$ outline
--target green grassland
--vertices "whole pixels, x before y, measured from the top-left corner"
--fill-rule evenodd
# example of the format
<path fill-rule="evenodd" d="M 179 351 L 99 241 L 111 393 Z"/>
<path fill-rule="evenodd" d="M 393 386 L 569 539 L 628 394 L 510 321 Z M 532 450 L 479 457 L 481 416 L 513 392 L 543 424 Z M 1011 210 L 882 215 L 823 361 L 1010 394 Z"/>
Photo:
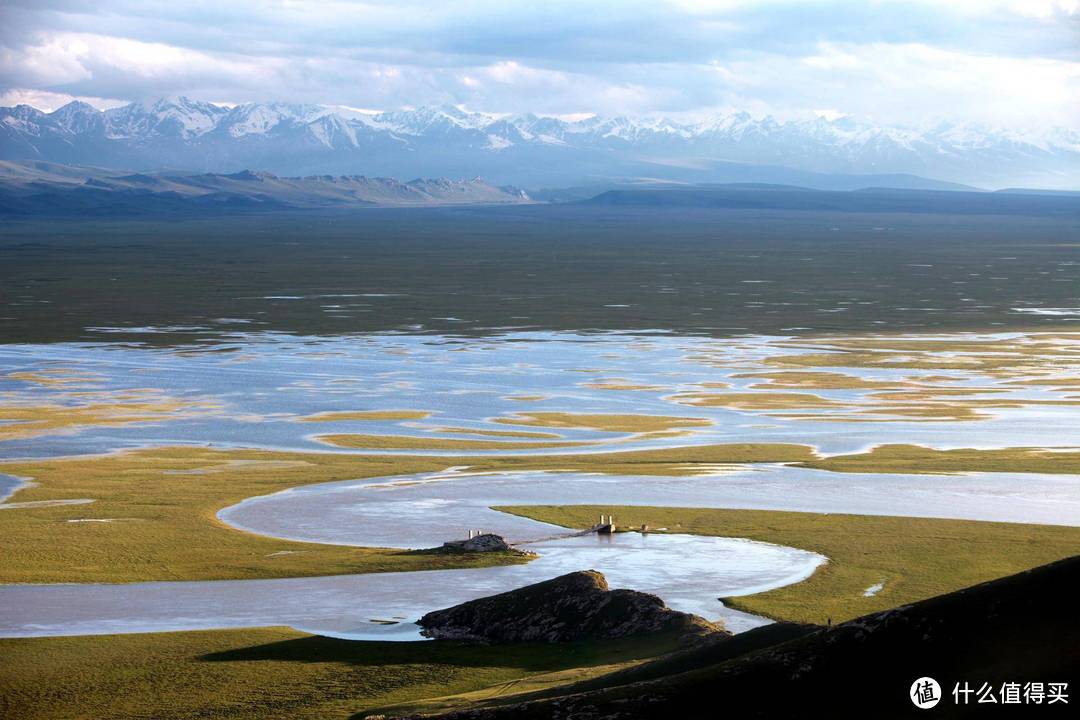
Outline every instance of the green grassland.
<path fill-rule="evenodd" d="M 0 639 L 0 717 L 28 720 L 58 720 L 72 718 L 255 718 L 267 720 L 362 717 L 382 706 L 468 692 L 486 697 L 586 678 L 674 649 L 678 640 L 668 636 L 638 637 L 596 644 L 473 646 L 450 642 L 360 642 L 312 636 L 284 628 L 47 638 Z"/>
<path fill-rule="evenodd" d="M 745 510 L 668 508 L 623 506 L 516 506 L 496 508 L 510 513 L 569 527 L 588 527 L 600 513 L 613 513 L 622 527 L 666 527 L 672 532 L 746 538 L 816 551 L 830 560 L 807 581 L 759 594 L 724 600 L 730 606 L 777 619 L 822 624 L 839 621 L 942 594 L 1080 553 L 1080 528 L 1023 524 L 902 517 Z M 865 597 L 864 590 L 883 581 L 884 586 L 876 595 Z"/>

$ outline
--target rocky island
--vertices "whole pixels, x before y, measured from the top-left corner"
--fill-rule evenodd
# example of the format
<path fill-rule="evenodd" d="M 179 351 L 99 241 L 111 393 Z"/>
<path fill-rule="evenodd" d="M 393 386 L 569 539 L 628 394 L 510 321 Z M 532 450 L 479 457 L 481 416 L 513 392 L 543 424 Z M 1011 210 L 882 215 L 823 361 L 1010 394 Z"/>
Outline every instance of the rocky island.
<path fill-rule="evenodd" d="M 671 632 L 687 636 L 700 636 L 727 632 L 723 627 L 691 614 L 671 610 L 658 596 L 627 589 L 610 589 L 603 574 L 592 570 L 571 573 L 557 578 L 426 614 L 418 621 L 424 635 L 431 638 L 501 643 L 506 642 L 557 642 L 610 639 L 649 633 Z"/>

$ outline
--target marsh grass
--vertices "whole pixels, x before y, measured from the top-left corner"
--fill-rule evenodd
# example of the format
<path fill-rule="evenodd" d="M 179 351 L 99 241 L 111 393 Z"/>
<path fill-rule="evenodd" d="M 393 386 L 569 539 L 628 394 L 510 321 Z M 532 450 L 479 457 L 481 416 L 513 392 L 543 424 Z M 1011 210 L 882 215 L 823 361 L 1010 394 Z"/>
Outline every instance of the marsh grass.
<path fill-rule="evenodd" d="M 298 418 L 300 421 L 307 422 L 367 421 L 421 420 L 430 417 L 433 413 L 429 411 L 413 410 L 376 410 L 372 411 L 337 411 L 323 412 Z"/>
<path fill-rule="evenodd" d="M 798 408 L 842 408 L 844 404 L 821 396 L 807 393 L 769 392 L 752 392 L 750 393 L 682 393 L 670 396 L 667 399 L 680 404 L 702 407 L 723 407 L 739 410 L 768 410 Z"/>
<path fill-rule="evenodd" d="M 879 390 L 898 389 L 904 387 L 919 387 L 914 383 L 907 381 L 895 381 L 868 379 L 843 373 L 819 371 L 785 371 L 781 372 L 763 372 L 741 373 L 731 376 L 740 379 L 760 379 L 766 382 L 752 384 L 750 388 L 766 390 L 789 389 L 854 390 Z"/>
<path fill-rule="evenodd" d="M 328 434 L 315 436 L 317 440 L 337 447 L 358 449 L 401 450 L 462 450 L 466 451 L 491 450 L 522 450 L 577 447 L 592 445 L 591 441 L 560 441 L 538 442 L 507 440 L 493 440 L 442 438 L 419 436 L 359 434 Z"/>
<path fill-rule="evenodd" d="M 213 403 L 205 402 L 162 399 L 156 401 L 95 403 L 72 406 L 56 404 L 28 405 L 0 405 L 0 441 L 32 438 L 56 433 L 77 431 L 87 426 L 121 426 L 177 420 L 220 411 L 220 407 Z"/>
<path fill-rule="evenodd" d="M 878 446 L 867 452 L 826 457 L 802 462 L 802 466 L 838 472 L 932 474 L 979 472 L 1078 474 L 1080 470 L 1080 450 L 1070 449 L 1057 450 L 1040 448 L 966 449 L 940 450 L 917 445 L 887 444 Z"/>
<path fill-rule="evenodd" d="M 529 412 L 507 417 L 494 418 L 494 422 L 505 424 L 554 428 L 574 428 L 613 432 L 640 433 L 709 426 L 713 424 L 711 420 L 704 418 L 680 417 L 640 414 L 582 414 L 562 412 Z"/>
<path fill-rule="evenodd" d="M 485 437 L 544 439 L 558 439 L 564 436 L 554 433 L 530 431 L 496 430 L 460 427 L 424 427 L 416 426 L 425 431 L 452 434 L 475 435 Z"/>

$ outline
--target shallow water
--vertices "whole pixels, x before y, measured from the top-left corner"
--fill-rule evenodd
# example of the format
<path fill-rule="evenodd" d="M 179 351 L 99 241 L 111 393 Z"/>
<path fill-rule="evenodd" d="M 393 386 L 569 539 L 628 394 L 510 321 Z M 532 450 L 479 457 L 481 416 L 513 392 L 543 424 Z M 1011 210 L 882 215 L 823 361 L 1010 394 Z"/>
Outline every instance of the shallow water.
<path fill-rule="evenodd" d="M 350 545 L 410 548 L 430 547 L 467 534 L 468 529 L 490 531 L 519 543 L 563 533 L 567 530 L 492 510 L 490 506 L 556 504 L 579 505 L 663 505 L 675 507 L 742 508 L 1080 525 L 1080 481 L 1076 477 L 1033 474 L 986 473 L 950 476 L 881 474 L 875 475 L 844 474 L 772 464 L 693 477 L 608 475 L 583 473 L 517 472 L 472 474 L 456 472 L 310 485 L 248 500 L 221 511 L 218 517 L 232 525 L 262 534 L 303 541 Z"/>
<path fill-rule="evenodd" d="M 148 388 L 164 398 L 218 403 L 221 409 L 162 422 L 116 427 L 89 427 L 2 442 L 4 457 L 45 457 L 177 443 L 316 451 L 338 450 L 314 439 L 320 433 L 398 434 L 461 440 L 472 436 L 434 431 L 441 426 L 504 431 L 514 426 L 490 423 L 492 417 L 540 411 L 618 414 L 657 414 L 711 419 L 714 424 L 674 438 L 626 438 L 624 434 L 572 428 L 557 429 L 565 439 L 600 442 L 583 450 L 733 442 L 785 442 L 810 444 L 827 454 L 858 451 L 882 442 L 916 443 L 939 447 L 1080 446 L 1077 405 L 1041 405 L 987 410 L 995 417 L 975 422 L 874 421 L 847 423 L 777 417 L 774 413 L 673 403 L 673 393 L 709 391 L 701 383 L 728 383 L 732 387 L 712 392 L 747 392 L 762 379 L 733 377 L 748 372 L 778 370 L 762 363 L 766 358 L 817 351 L 812 341 L 793 348 L 789 339 L 758 336 L 726 340 L 664 336 L 579 335 L 568 333 L 512 333 L 501 338 L 466 341 L 448 337 L 383 335 L 342 338 L 299 338 L 269 334 L 236 335 L 233 342 L 179 349 L 75 343 L 0 346 L 0 403 L 38 404 L 87 402 L 73 392 L 113 393 Z M 951 378 L 950 387 L 990 387 L 1009 390 L 993 399 L 1064 399 L 1045 387 L 1004 386 L 996 379 L 966 371 L 841 367 L 833 369 L 862 379 L 891 380 L 929 374 Z M 432 410 L 435 414 L 425 421 L 377 421 L 297 422 L 298 418 L 321 412 L 394 409 Z M 46 386 L 4 376 L 14 373 L 50 371 L 67 367 L 97 375 L 82 385 Z M 784 390 L 816 394 L 841 403 L 868 398 L 868 390 Z M 611 378 L 657 389 L 632 391 L 599 389 L 588 385 Z M 1080 363 L 1079 355 L 1056 369 L 1065 374 Z M 982 335 L 963 338 L 1002 339 L 1012 335 Z M 562 453 L 564 448 L 540 449 L 529 452 Z M 520 401 L 523 396 L 542 396 L 540 401 Z M 463 454 L 455 450 L 431 454 Z"/>
<path fill-rule="evenodd" d="M 717 598 L 753 593 L 803 580 L 824 560 L 814 553 L 745 540 L 677 535 L 641 535 L 635 533 L 604 537 L 593 535 L 527 545 L 541 557 L 524 565 L 489 568 L 270 580 L 141 583 L 125 585 L 82 585 L 0 586 L 0 636 L 11 637 L 138 632 L 286 625 L 310 632 L 358 639 L 419 640 L 418 629 L 412 622 L 429 611 L 583 569 L 603 571 L 612 587 L 626 587 L 659 594 L 674 608 L 724 620 L 731 630 L 740 632 L 768 621 L 723 607 Z M 379 620 L 396 620 L 397 625 L 383 625 Z"/>

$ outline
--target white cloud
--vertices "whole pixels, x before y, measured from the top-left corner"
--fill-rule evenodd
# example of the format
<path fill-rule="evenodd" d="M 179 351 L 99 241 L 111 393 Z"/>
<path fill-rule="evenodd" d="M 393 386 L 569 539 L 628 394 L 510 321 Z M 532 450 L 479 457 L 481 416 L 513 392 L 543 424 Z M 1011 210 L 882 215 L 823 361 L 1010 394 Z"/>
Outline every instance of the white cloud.
<path fill-rule="evenodd" d="M 719 107 L 787 117 L 830 111 L 912 123 L 936 115 L 978 121 L 1022 123 L 1034 118 L 1075 125 L 1080 121 L 1070 99 L 1080 96 L 1080 0 L 866 0 L 670 0 L 598 0 L 586 9 L 570 0 L 515 4 L 492 0 L 236 1 L 225 3 L 107 0 L 97 3 L 58 0 L 42 5 L 12 0 L 0 24 L 0 91 L 50 104 L 59 96 L 130 99 L 179 94 L 215 101 L 283 100 L 381 108 L 451 103 L 489 111 L 604 114 L 654 112 L 691 113 Z"/>
<path fill-rule="evenodd" d="M 22 88 L 18 88 L 0 92 L 0 106 L 12 106 L 25 104 L 47 112 L 57 109 L 73 101 L 79 101 L 84 102 L 100 110 L 108 109 L 124 105 L 128 102 L 123 100 L 85 96 L 74 96 L 69 94 Z"/>

